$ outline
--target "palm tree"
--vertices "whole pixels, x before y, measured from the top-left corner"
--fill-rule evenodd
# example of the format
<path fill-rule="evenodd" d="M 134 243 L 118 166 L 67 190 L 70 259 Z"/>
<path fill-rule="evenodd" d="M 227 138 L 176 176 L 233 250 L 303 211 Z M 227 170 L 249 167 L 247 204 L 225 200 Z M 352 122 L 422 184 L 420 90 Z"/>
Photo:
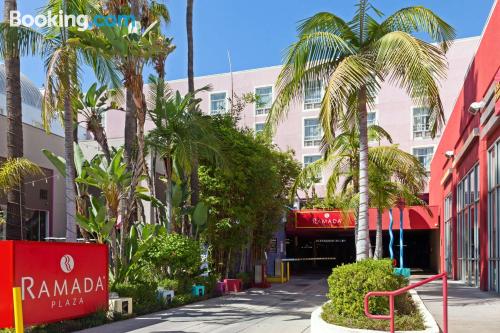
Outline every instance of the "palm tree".
<path fill-rule="evenodd" d="M 46 49 L 44 53 L 46 70 L 46 79 L 42 109 L 44 125 L 47 131 L 49 131 L 51 121 L 57 116 L 63 121 L 65 140 L 65 161 L 72 161 L 66 164 L 65 189 L 66 213 L 66 241 L 76 241 L 77 234 L 75 217 L 77 208 L 75 199 L 76 195 L 75 182 L 76 173 L 74 163 L 74 149 L 73 145 L 76 140 L 76 112 L 73 101 L 77 100 L 79 91 L 79 81 L 78 74 L 83 60 L 95 68 L 99 81 L 112 82 L 116 87 L 118 80 L 116 74 L 110 66 L 109 61 L 98 55 L 90 55 L 84 52 L 79 52 L 67 42 L 73 35 L 68 27 L 55 27 L 47 27 L 44 33 L 47 37 L 46 44 Z M 94 1 L 88 0 L 69 1 L 63 0 L 51 0 L 41 11 L 57 13 L 61 11 L 66 15 L 77 15 L 82 13 L 97 14 L 99 9 L 94 6 Z"/>
<path fill-rule="evenodd" d="M 338 118 L 354 95 L 356 101 L 360 140 L 359 159 L 359 201 L 358 234 L 356 245 L 356 259 L 361 260 L 367 258 L 369 252 L 368 239 L 368 155 L 367 108 L 372 104 L 380 88 L 381 82 L 386 81 L 404 89 L 416 104 L 428 107 L 431 113 L 432 134 L 435 134 L 442 124 L 444 119 L 442 104 L 439 95 L 437 81 L 445 76 L 446 70 L 445 53 L 454 37 L 454 29 L 429 9 L 420 6 L 403 8 L 381 20 L 385 16 L 371 4 L 369 0 L 359 0 L 354 17 L 347 21 L 331 13 L 325 12 L 319 13 L 301 23 L 298 29 L 298 41 L 289 48 L 283 67 L 277 80 L 277 97 L 268 116 L 268 130 L 272 130 L 287 112 L 289 104 L 300 96 L 310 82 L 319 82 L 323 85 L 325 93 L 321 105 L 320 118 L 326 139 L 334 137 Z M 432 41 L 439 42 L 439 47 L 414 36 L 414 33 L 427 33 Z"/>
<path fill-rule="evenodd" d="M 20 62 L 18 41 L 16 35 L 9 36 L 6 32 L 5 37 L 6 39 L 10 37 L 11 49 L 7 48 L 8 52 L 4 54 L 6 84 L 6 107 L 8 120 L 7 141 L 7 154 L 8 158 L 18 158 L 23 156 L 23 139 L 22 116 L 21 88 L 20 79 Z M 18 229 L 21 225 L 24 213 L 24 208 L 22 204 L 24 201 L 24 193 L 22 187 L 7 192 L 7 238 L 22 238 L 22 229 Z M 8 23 L 10 12 L 17 9 L 17 5 L 16 0 L 4 0 L 4 20 Z"/>
<path fill-rule="evenodd" d="M 383 128 L 377 125 L 372 125 L 367 128 L 369 142 L 379 142 L 379 145 L 371 145 L 368 150 L 368 163 L 371 205 L 377 208 L 379 212 L 377 227 L 377 238 L 375 256 L 381 255 L 382 243 L 382 224 L 381 215 L 384 209 L 393 207 L 401 198 L 408 204 L 425 206 L 425 203 L 417 195 L 423 191 L 427 175 L 424 167 L 413 155 L 399 149 L 397 145 L 392 144 L 392 138 Z M 354 209 L 357 220 L 355 231 L 356 236 L 358 232 L 359 214 L 359 162 L 360 141 L 359 128 L 354 118 L 355 112 L 340 115 L 339 121 L 342 131 L 329 141 L 324 143 L 325 158 L 314 162 L 304 168 L 296 180 L 292 191 L 296 190 L 299 185 L 315 177 L 323 170 L 328 170 L 331 174 L 327 181 L 327 201 L 341 203 L 341 209 L 347 217 Z M 390 145 L 380 145 L 380 141 L 387 141 Z M 350 103 L 348 110 L 353 110 L 354 103 Z M 344 200 L 337 200 L 339 193 Z"/>
<path fill-rule="evenodd" d="M 16 0 L 4 0 L 4 21 L 0 26 L 0 53 L 4 60 L 5 72 L 6 80 L 5 84 L 6 100 L 6 107 L 8 120 L 7 139 L 7 158 L 19 158 L 23 156 L 23 142 L 22 107 L 20 72 L 20 56 L 37 53 L 40 47 L 41 35 L 29 28 L 23 26 L 19 27 L 11 27 L 9 23 L 9 16 L 11 11 L 17 10 L 17 4 Z M 21 187 L 12 190 L 7 193 L 7 219 L 8 223 L 7 234 L 8 238 L 16 239 L 23 235 L 18 230 L 23 218 L 24 212 L 24 195 L 23 188 Z"/>
<path fill-rule="evenodd" d="M 187 32 L 188 54 L 188 93 L 194 94 L 195 90 L 194 83 L 194 57 L 193 34 L 193 12 L 194 0 L 187 0 L 186 13 L 186 28 Z M 191 204 L 196 205 L 199 199 L 199 195 L 200 187 L 199 189 L 198 166 L 198 160 L 195 158 L 193 161 L 193 166 L 190 177 L 191 187 Z"/>
<path fill-rule="evenodd" d="M 26 177 L 39 175 L 43 175 L 43 171 L 35 164 L 26 158 L 20 157 L 12 158 L 10 157 L 0 165 L 0 195 L 11 193 L 13 192 L 18 194 L 22 193 L 23 181 Z M 13 215 L 17 217 L 23 216 L 22 206 L 23 208 L 23 202 L 19 202 L 17 206 L 18 211 L 8 211 L 6 223 L 7 223 L 7 235 L 9 238 L 20 239 L 24 239 L 23 219 L 10 219 L 8 215 Z M 15 234 L 11 231 L 16 230 Z M 9 209 L 13 209 L 12 205 Z M 3 219 L 3 213 L 2 215 L 2 221 Z M 16 223 L 13 225 L 10 223 Z"/>
<path fill-rule="evenodd" d="M 43 175 L 44 174 L 40 167 L 29 160 L 25 158 L 9 158 L 1 164 L 0 169 L 0 193 L 3 194 L 13 189 L 15 189 L 21 185 L 24 178 L 31 176 Z"/>
<path fill-rule="evenodd" d="M 103 120 L 106 112 L 112 109 L 117 109 L 120 104 L 120 97 L 116 90 L 108 89 L 107 85 L 104 85 L 98 88 L 96 82 L 90 87 L 85 94 L 79 93 L 78 99 L 74 103 L 74 107 L 82 118 L 84 119 L 78 122 L 85 124 L 85 128 L 91 133 L 101 148 L 104 155 L 108 163 L 111 161 L 111 154 L 107 139 L 106 133 L 103 124 Z"/>
<path fill-rule="evenodd" d="M 173 218 L 173 185 L 172 181 L 175 167 L 175 163 L 182 170 L 193 171 L 193 160 L 201 157 L 212 160 L 218 157 L 221 151 L 219 142 L 211 126 L 211 117 L 202 115 L 199 107 L 200 99 L 195 98 L 195 95 L 189 93 L 183 97 L 178 93 L 165 99 L 158 99 L 154 109 L 148 112 L 155 126 L 147 136 L 147 145 L 157 151 L 164 161 L 167 187 L 167 198 L 166 202 L 167 210 L 167 229 L 171 231 Z M 150 86 L 158 88 L 158 81 L 150 80 Z M 162 93 L 161 86 L 157 92 Z M 195 206 L 191 201 L 191 206 Z"/>

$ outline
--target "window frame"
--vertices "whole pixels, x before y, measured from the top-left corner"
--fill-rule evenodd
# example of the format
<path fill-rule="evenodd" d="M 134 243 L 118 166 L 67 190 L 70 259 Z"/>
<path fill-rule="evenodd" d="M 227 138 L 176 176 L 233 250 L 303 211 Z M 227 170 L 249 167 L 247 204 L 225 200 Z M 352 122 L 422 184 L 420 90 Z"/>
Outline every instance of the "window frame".
<path fill-rule="evenodd" d="M 265 122 L 255 122 L 254 126 L 254 130 L 255 134 L 261 133 L 264 129 L 265 125 Z M 257 131 L 257 125 L 263 125 L 263 129 L 259 131 Z"/>
<path fill-rule="evenodd" d="M 305 87 L 302 95 L 302 108 L 303 112 L 312 112 L 317 111 L 321 109 L 321 104 L 324 97 L 325 90 L 324 89 L 324 85 L 320 80 L 316 81 L 320 84 L 320 101 L 317 103 L 313 103 L 315 104 L 319 104 L 319 106 L 318 107 L 308 108 L 306 110 L 305 104 L 306 106 L 306 96 Z M 311 82 L 309 81 L 305 84 L 309 84 Z"/>
<path fill-rule="evenodd" d="M 411 115 L 410 134 L 411 140 L 433 140 L 431 136 L 430 123 L 427 123 L 429 130 L 423 131 L 416 131 L 419 132 L 428 132 L 430 133 L 426 136 L 416 137 L 415 134 L 416 133 L 414 129 L 415 125 L 415 117 L 414 113 L 416 109 L 425 109 L 429 110 L 429 109 L 423 106 L 422 106 L 415 105 L 411 106 Z M 430 114 L 428 117 L 430 118 Z"/>
<path fill-rule="evenodd" d="M 432 155 L 429 162 L 429 168 L 426 168 L 426 172 L 430 172 L 431 164 L 433 158 L 435 153 L 436 153 L 436 145 L 434 144 L 430 144 L 428 145 L 412 146 L 411 149 L 411 154 L 416 157 L 419 158 L 415 155 L 414 150 L 417 149 L 432 148 L 433 150 Z M 424 166 L 425 168 L 425 165 Z"/>
<path fill-rule="evenodd" d="M 209 92 L 208 105 L 209 116 L 210 115 L 215 115 L 224 114 L 228 112 L 228 91 L 224 90 L 219 90 L 221 91 L 215 91 Z M 225 110 L 222 112 L 213 113 L 212 110 L 212 95 L 216 94 L 220 94 L 223 93 L 225 94 Z"/>
<path fill-rule="evenodd" d="M 254 92 L 255 96 L 257 96 L 257 92 L 256 94 L 257 89 L 262 88 L 271 88 L 271 106 L 270 106 L 268 111 L 265 113 L 258 114 L 257 111 L 259 110 L 257 107 L 257 102 L 253 103 L 254 105 L 254 115 L 257 117 L 267 117 L 267 116 L 274 101 L 275 97 L 275 89 L 273 84 L 270 84 L 266 85 L 254 86 Z"/>
<path fill-rule="evenodd" d="M 321 145 L 321 140 L 323 136 L 323 131 L 321 127 L 321 123 L 319 118 L 319 114 L 318 116 L 311 116 L 303 117 L 302 120 L 302 144 L 302 148 L 306 149 L 309 148 L 316 148 L 320 146 Z M 307 119 L 317 119 L 319 124 L 321 134 L 319 140 L 313 140 L 316 141 L 320 141 L 317 145 L 313 145 L 307 146 L 305 144 L 305 124 Z"/>
<path fill-rule="evenodd" d="M 314 153 L 302 154 L 302 168 L 304 168 L 306 167 L 305 160 L 306 157 L 312 157 L 319 156 L 319 160 L 320 159 L 323 157 L 319 151 L 318 153 Z M 322 170 L 320 175 L 320 181 L 314 184 L 323 185 L 324 183 L 324 177 Z M 311 162 L 312 163 L 316 161 Z"/>

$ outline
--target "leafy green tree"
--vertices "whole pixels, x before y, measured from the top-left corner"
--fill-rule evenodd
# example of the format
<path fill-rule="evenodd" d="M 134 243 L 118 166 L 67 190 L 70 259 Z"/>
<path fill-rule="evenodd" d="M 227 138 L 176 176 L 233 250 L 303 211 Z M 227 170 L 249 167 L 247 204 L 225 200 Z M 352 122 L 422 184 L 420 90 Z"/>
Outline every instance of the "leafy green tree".
<path fill-rule="evenodd" d="M 440 99 L 437 81 L 446 75 L 446 64 L 445 53 L 454 37 L 454 29 L 429 9 L 421 6 L 403 8 L 386 17 L 367 0 L 358 0 L 354 17 L 347 21 L 332 13 L 324 12 L 319 13 L 301 23 L 298 28 L 298 41 L 291 45 L 285 58 L 283 67 L 277 80 L 277 95 L 268 117 L 268 122 L 273 128 L 284 117 L 290 104 L 303 94 L 306 87 L 313 82 L 321 82 L 325 92 L 321 105 L 320 118 L 326 140 L 333 139 L 340 115 L 354 99 L 356 107 L 356 115 L 359 125 L 360 146 L 359 151 L 359 199 L 358 234 L 356 245 L 356 259 L 361 260 L 367 258 L 369 253 L 368 214 L 369 195 L 368 182 L 368 157 L 367 108 L 372 104 L 380 88 L 380 83 L 386 81 L 404 89 L 416 104 L 428 107 L 431 113 L 432 134 L 435 134 L 444 121 L 443 107 Z M 425 33 L 429 35 L 430 40 L 438 42 L 437 46 L 416 37 L 414 33 Z"/>
<path fill-rule="evenodd" d="M 226 157 L 224 169 L 200 159 L 200 181 L 202 198 L 210 207 L 207 229 L 203 233 L 203 237 L 211 246 L 215 270 L 225 277 L 235 272 L 233 265 L 245 253 L 249 251 L 251 265 L 262 258 L 264 249 L 267 245 L 272 234 L 277 228 L 284 214 L 285 205 L 289 204 L 287 197 L 293 180 L 301 169 L 290 152 L 282 152 L 259 136 L 255 136 L 252 130 L 237 128 L 237 119 L 226 114 L 213 117 L 215 126 Z"/>

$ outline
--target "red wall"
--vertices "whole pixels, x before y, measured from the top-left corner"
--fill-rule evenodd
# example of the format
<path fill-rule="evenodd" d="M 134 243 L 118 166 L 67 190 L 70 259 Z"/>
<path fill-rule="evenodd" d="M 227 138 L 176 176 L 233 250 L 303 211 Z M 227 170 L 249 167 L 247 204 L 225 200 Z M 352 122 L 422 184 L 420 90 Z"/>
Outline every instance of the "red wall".
<path fill-rule="evenodd" d="M 429 188 L 429 204 L 439 206 L 441 229 L 441 265 L 444 265 L 444 237 L 443 206 L 445 197 L 453 191 L 453 224 L 456 224 L 456 205 L 455 188 L 458 183 L 475 164 L 479 162 L 480 190 L 479 223 L 481 259 L 480 263 L 481 275 L 481 289 L 485 289 L 487 282 L 487 196 L 487 147 L 499 137 L 500 133 L 498 129 L 485 138 L 476 138 L 453 172 L 447 183 L 441 186 L 441 181 L 446 171 L 452 167 L 452 160 L 446 158 L 445 152 L 451 150 L 457 154 L 463 146 L 472 130 L 480 127 L 480 113 L 473 115 L 467 111 L 472 102 L 481 101 L 493 83 L 500 80 L 499 72 L 500 66 L 500 4 L 496 1 L 485 29 L 477 52 L 471 64 L 450 118 L 447 123 L 431 164 L 431 176 Z M 454 259 L 456 259 L 456 245 L 454 251 Z M 496 112 L 500 111 L 498 102 Z"/>

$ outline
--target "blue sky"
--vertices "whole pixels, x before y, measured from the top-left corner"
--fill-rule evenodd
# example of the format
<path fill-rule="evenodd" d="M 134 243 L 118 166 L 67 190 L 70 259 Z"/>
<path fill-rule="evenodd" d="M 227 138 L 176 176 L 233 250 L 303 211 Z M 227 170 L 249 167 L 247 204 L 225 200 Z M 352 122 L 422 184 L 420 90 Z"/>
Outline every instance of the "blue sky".
<path fill-rule="evenodd" d="M 321 11 L 331 11 L 344 18 L 351 18 L 356 0 L 195 0 L 194 17 L 195 75 L 204 75 L 225 72 L 229 70 L 227 53 L 229 49 L 234 70 L 238 70 L 277 65 L 281 63 L 283 52 L 295 39 L 297 22 Z M 398 8 L 414 5 L 423 5 L 430 8 L 456 28 L 458 38 L 480 35 L 494 0 L 399 0 L 374 0 L 373 4 L 388 15 Z M 172 22 L 166 29 L 166 35 L 173 37 L 177 48 L 167 61 L 167 79 L 186 78 L 187 57 L 185 23 L 185 0 L 164 0 L 171 12 Z M 21 69 L 36 85 L 41 86 L 44 80 L 43 61 L 37 57 L 22 59 Z M 47 0 L 18 0 L 19 11 L 23 14 L 34 14 Z M 86 71 L 84 82 L 86 87 L 95 79 Z"/>

